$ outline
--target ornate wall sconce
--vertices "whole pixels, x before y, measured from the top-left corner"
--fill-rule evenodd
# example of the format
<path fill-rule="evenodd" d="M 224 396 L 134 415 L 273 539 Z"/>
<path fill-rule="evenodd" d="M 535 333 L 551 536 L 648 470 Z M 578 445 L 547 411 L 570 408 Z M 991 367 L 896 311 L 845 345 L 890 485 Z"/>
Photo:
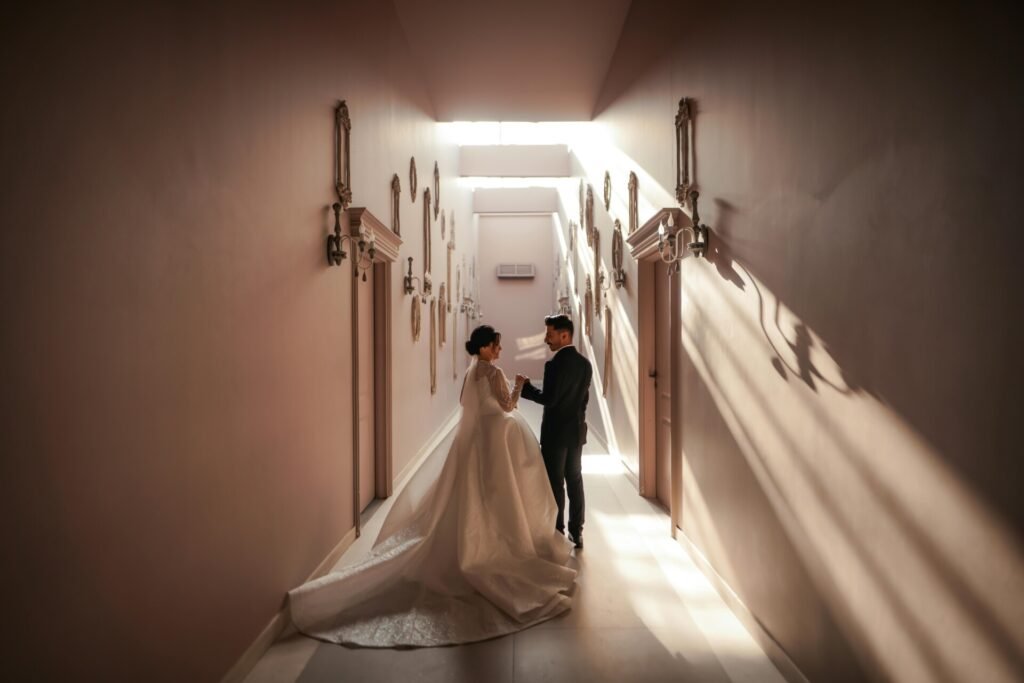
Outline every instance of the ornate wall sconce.
<path fill-rule="evenodd" d="M 408 271 L 404 278 L 404 291 L 406 295 L 413 295 L 421 299 L 425 303 L 429 291 L 423 288 L 423 279 L 413 275 L 412 270 L 413 257 L 408 257 Z"/>
<path fill-rule="evenodd" d="M 622 235 L 622 227 L 620 222 L 617 218 L 614 222 L 614 228 L 612 242 L 613 281 L 616 288 L 620 288 L 624 286 L 626 279 L 626 274 L 623 268 L 624 243 Z"/>
<path fill-rule="evenodd" d="M 698 200 L 699 194 L 696 190 L 692 190 L 689 196 L 693 209 L 692 226 L 682 226 L 677 228 L 674 223 L 673 214 L 669 214 L 667 219 L 658 228 L 659 239 L 658 244 L 659 253 L 663 262 L 670 264 L 669 273 L 677 272 L 681 261 L 688 249 L 698 258 L 706 255 L 708 244 L 709 230 L 708 226 L 701 224 L 698 209 Z M 688 231 L 692 236 L 693 241 L 685 244 L 679 235 Z"/>
<path fill-rule="evenodd" d="M 339 265 L 348 255 L 344 248 L 345 241 L 358 250 L 358 254 L 353 262 L 353 273 L 356 277 L 361 273 L 365 282 L 366 272 L 372 266 L 376 253 L 376 247 L 375 236 L 371 231 L 368 236 L 361 223 L 356 234 L 342 234 L 340 217 L 343 207 L 341 203 L 337 202 L 332 205 L 335 216 L 335 221 L 333 234 L 327 236 L 327 256 L 328 264 L 334 266 Z"/>
<path fill-rule="evenodd" d="M 693 123 L 690 99 L 684 97 L 679 100 L 679 108 L 675 118 L 676 140 L 676 199 L 684 207 L 693 182 L 691 160 L 692 125 Z"/>

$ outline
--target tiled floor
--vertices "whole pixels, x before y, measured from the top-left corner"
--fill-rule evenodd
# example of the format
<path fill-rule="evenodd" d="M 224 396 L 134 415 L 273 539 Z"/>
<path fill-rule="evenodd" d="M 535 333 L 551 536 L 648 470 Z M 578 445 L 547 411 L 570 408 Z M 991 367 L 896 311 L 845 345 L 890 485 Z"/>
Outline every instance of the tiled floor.
<path fill-rule="evenodd" d="M 581 681 L 585 683 L 679 681 L 738 683 L 784 683 L 780 675 L 670 534 L 667 513 L 639 497 L 618 461 L 590 443 L 584 453 L 585 490 L 587 498 L 586 546 L 573 560 L 579 572 L 573 608 L 568 614 L 511 636 L 465 646 L 408 650 L 354 649 L 322 643 L 292 633 L 271 648 L 247 678 L 245 683 L 355 681 L 369 683 L 391 681 L 429 682 L 490 681 L 494 683 Z M 369 550 L 387 509 L 386 503 L 372 512 L 362 536 L 339 562 L 346 565 Z M 536 428 L 540 419 L 539 407 L 525 402 L 521 408 Z"/>

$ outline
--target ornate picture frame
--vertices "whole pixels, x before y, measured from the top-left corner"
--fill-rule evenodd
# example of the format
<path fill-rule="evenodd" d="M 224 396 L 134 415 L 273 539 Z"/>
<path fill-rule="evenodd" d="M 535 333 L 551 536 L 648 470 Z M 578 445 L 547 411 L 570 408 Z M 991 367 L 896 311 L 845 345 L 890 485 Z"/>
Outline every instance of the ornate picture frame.
<path fill-rule="evenodd" d="M 347 209 L 352 200 L 352 194 L 350 160 L 350 144 L 351 122 L 346 101 L 342 100 L 336 104 L 334 121 L 335 145 L 335 188 L 338 199 L 344 209 Z"/>
<path fill-rule="evenodd" d="M 423 194 L 423 256 L 424 260 L 423 269 L 423 290 L 425 294 L 430 294 L 432 288 L 432 284 L 430 276 L 431 270 L 432 243 L 431 236 L 431 193 L 430 188 L 425 188 Z"/>
<path fill-rule="evenodd" d="M 628 233 L 631 234 L 637 230 L 639 226 L 638 213 L 638 179 L 636 173 L 631 171 L 628 178 Z"/>
<path fill-rule="evenodd" d="M 429 322 L 430 328 L 429 332 L 430 336 L 429 342 L 430 378 L 430 394 L 436 394 L 437 388 L 437 351 L 438 347 L 437 340 L 437 303 L 435 299 L 431 297 L 430 304 L 430 318 Z"/>
<path fill-rule="evenodd" d="M 448 295 L 447 287 L 447 283 L 443 282 L 439 286 L 437 314 L 438 316 L 438 347 L 444 348 L 447 338 L 446 315 L 446 299 Z"/>
<path fill-rule="evenodd" d="M 692 155 L 692 115 L 691 102 L 689 98 L 684 97 L 679 100 L 679 107 L 675 119 L 676 141 L 676 198 L 681 206 L 685 206 L 689 198 L 689 191 L 693 184 L 691 159 Z"/>
<path fill-rule="evenodd" d="M 587 274 L 585 283 L 584 306 L 584 316 L 585 332 L 588 338 L 592 338 L 593 326 L 594 304 L 594 297 L 591 276 Z"/>
<path fill-rule="evenodd" d="M 586 194 L 584 220 L 584 229 L 586 234 L 588 247 L 593 245 L 593 237 L 596 231 L 594 225 L 594 206 L 593 187 L 588 184 L 586 188 Z"/>
<path fill-rule="evenodd" d="M 440 179 L 438 163 L 435 161 L 433 173 L 433 209 L 434 219 L 437 221 L 440 209 L 439 207 L 440 199 Z"/>
<path fill-rule="evenodd" d="M 604 175 L 603 198 L 606 211 L 610 211 L 610 204 L 612 196 L 612 184 L 610 172 L 606 170 Z"/>
<path fill-rule="evenodd" d="M 414 155 L 410 160 L 409 176 L 411 200 L 414 204 L 415 202 L 417 191 L 417 169 Z"/>
<path fill-rule="evenodd" d="M 399 175 L 396 172 L 392 178 L 390 187 L 391 191 L 391 200 L 392 220 L 391 229 L 395 234 L 400 236 L 400 199 L 401 191 Z"/>

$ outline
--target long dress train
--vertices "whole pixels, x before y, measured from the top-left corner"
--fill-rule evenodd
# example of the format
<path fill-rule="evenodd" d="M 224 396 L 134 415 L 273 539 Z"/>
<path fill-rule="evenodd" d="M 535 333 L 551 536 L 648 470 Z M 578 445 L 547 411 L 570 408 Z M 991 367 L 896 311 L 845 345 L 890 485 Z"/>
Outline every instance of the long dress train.
<path fill-rule="evenodd" d="M 503 372 L 486 361 L 474 361 L 465 376 L 461 401 L 463 411 L 457 433 L 439 475 L 423 467 L 396 498 L 369 556 L 359 563 L 304 584 L 288 593 L 291 618 L 300 632 L 325 641 L 370 647 L 418 647 L 473 642 L 524 629 L 569 610 L 570 598 L 566 595 L 577 573 L 566 565 L 572 544 L 554 530 L 556 508 L 536 437 L 522 415 L 512 409 L 519 393 L 510 394 Z"/>

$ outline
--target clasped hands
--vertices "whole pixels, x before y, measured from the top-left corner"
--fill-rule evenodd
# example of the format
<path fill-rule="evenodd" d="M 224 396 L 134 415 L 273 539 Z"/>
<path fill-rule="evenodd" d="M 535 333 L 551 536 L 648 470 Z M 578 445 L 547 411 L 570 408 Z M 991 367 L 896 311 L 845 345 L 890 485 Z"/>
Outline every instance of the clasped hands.
<path fill-rule="evenodd" d="M 518 385 L 522 385 L 530 381 L 527 376 L 520 374 L 515 375 L 515 383 Z"/>

